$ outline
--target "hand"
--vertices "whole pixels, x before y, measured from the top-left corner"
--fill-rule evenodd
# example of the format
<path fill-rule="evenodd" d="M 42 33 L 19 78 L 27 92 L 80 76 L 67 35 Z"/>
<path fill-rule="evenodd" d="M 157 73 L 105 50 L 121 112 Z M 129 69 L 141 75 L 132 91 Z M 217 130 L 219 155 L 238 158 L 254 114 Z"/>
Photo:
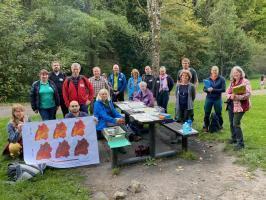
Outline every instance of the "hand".
<path fill-rule="evenodd" d="M 95 116 L 94 119 L 93 119 L 95 124 L 97 125 L 98 124 L 98 120 Z"/>
<path fill-rule="evenodd" d="M 88 105 L 92 102 L 89 100 L 88 100 L 86 101 L 86 105 Z"/>
<path fill-rule="evenodd" d="M 21 133 L 22 131 L 22 127 L 23 123 L 19 123 L 17 127 L 18 132 Z"/>
<path fill-rule="evenodd" d="M 39 111 L 37 110 L 33 111 L 37 114 Z"/>
<path fill-rule="evenodd" d="M 230 97 L 233 101 L 235 97 L 235 94 L 231 94 L 231 97 Z"/>
<path fill-rule="evenodd" d="M 212 92 L 213 90 L 212 86 L 211 88 L 210 86 L 207 90 L 208 92 Z"/>
<path fill-rule="evenodd" d="M 124 124 L 125 122 L 126 121 L 122 118 L 118 118 L 120 119 L 117 119 L 117 123 L 120 124 Z"/>
<path fill-rule="evenodd" d="M 59 107 L 58 105 L 56 108 L 56 112 L 59 108 Z"/>

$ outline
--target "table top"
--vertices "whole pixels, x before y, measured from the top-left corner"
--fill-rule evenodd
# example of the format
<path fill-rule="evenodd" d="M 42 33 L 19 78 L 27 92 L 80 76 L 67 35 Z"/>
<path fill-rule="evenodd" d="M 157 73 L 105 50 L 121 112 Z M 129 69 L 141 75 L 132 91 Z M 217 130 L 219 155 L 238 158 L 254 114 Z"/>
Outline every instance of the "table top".
<path fill-rule="evenodd" d="M 165 120 L 165 118 L 162 118 L 160 113 L 157 108 L 154 108 L 146 106 L 143 102 L 125 101 L 123 102 L 114 102 L 115 106 L 116 106 L 122 111 L 126 114 L 128 115 L 135 120 L 141 123 L 154 123 L 161 122 Z"/>

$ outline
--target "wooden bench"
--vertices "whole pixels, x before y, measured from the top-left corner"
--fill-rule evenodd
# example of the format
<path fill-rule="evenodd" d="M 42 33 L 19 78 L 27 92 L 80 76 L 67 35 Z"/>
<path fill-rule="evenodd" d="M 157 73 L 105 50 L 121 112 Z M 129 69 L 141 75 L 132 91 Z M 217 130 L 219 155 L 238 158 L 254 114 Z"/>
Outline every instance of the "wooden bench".
<path fill-rule="evenodd" d="M 198 133 L 199 132 L 194 129 L 192 129 L 191 133 L 187 134 L 184 134 L 182 131 L 182 124 L 175 122 L 171 122 L 169 123 L 163 123 L 162 125 L 173 132 L 178 136 L 181 136 L 182 140 L 182 150 L 187 151 L 188 147 L 188 137 L 194 136 L 198 134 Z"/>

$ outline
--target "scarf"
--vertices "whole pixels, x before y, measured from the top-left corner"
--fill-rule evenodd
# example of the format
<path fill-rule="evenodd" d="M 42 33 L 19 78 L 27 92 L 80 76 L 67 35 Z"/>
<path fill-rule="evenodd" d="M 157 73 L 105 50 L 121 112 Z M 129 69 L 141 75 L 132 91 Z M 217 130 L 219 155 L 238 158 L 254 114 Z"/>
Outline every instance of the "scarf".
<path fill-rule="evenodd" d="M 160 85 L 159 92 L 164 91 L 169 91 L 168 85 L 167 78 L 168 75 L 166 74 L 164 75 L 159 75 L 160 81 Z"/>

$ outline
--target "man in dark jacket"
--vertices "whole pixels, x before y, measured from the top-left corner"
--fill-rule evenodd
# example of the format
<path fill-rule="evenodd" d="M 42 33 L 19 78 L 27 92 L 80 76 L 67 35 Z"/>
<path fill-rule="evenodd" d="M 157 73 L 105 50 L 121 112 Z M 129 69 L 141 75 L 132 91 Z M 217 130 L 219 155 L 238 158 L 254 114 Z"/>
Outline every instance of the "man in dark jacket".
<path fill-rule="evenodd" d="M 70 102 L 74 100 L 78 102 L 80 106 L 80 111 L 82 111 L 88 113 L 88 105 L 92 102 L 94 94 L 93 87 L 92 85 L 86 77 L 81 75 L 80 74 L 81 67 L 79 63 L 73 63 L 71 66 L 72 76 L 65 79 L 63 86 L 63 95 L 64 101 L 66 106 L 69 107 L 70 103 Z"/>
<path fill-rule="evenodd" d="M 51 65 L 53 71 L 49 73 L 49 80 L 53 81 L 55 84 L 57 88 L 60 99 L 60 105 L 64 118 L 67 113 L 68 113 L 68 109 L 65 104 L 63 97 L 62 91 L 63 83 L 66 77 L 66 75 L 62 72 L 60 70 L 60 63 L 57 61 L 53 61 Z"/>
<path fill-rule="evenodd" d="M 162 67 L 160 67 L 159 73 L 160 75 L 156 79 L 154 88 L 156 100 L 157 100 L 157 105 L 160 106 L 165 109 L 165 112 L 167 112 L 167 107 L 170 93 L 173 88 L 174 84 L 174 80 L 172 79 L 170 75 L 166 74 L 166 69 L 163 65 Z"/>

